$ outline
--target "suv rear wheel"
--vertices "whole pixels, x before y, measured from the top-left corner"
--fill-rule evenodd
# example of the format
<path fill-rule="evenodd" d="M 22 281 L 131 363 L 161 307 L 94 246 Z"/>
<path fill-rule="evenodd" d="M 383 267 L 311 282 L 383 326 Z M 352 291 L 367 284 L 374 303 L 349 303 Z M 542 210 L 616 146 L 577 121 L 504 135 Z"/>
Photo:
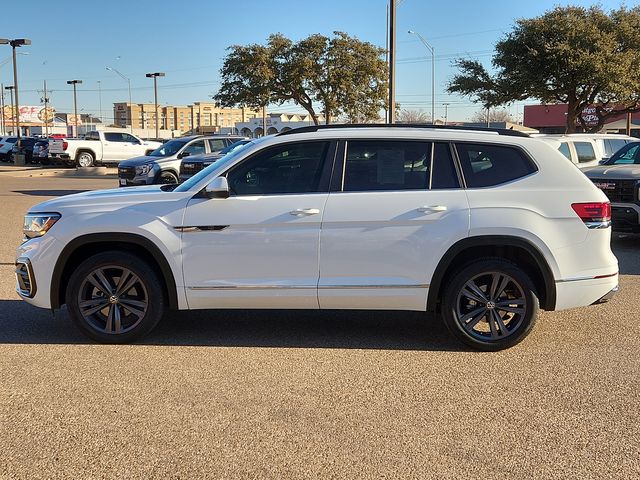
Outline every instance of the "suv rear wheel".
<path fill-rule="evenodd" d="M 523 340 L 530 332 L 538 316 L 539 302 L 533 282 L 524 271 L 512 263 L 498 258 L 483 258 L 468 264 L 457 272 L 448 284 L 444 292 L 442 314 L 444 322 L 453 335 L 466 344 L 476 349 L 494 351 L 511 347 Z"/>
<path fill-rule="evenodd" d="M 107 251 L 93 256 L 84 261 L 71 276 L 66 293 L 66 302 L 71 318 L 81 331 L 94 340 L 105 343 L 126 343 L 144 336 L 155 327 L 164 313 L 165 303 L 162 285 L 155 271 L 145 262 L 134 255 L 120 251 Z"/>

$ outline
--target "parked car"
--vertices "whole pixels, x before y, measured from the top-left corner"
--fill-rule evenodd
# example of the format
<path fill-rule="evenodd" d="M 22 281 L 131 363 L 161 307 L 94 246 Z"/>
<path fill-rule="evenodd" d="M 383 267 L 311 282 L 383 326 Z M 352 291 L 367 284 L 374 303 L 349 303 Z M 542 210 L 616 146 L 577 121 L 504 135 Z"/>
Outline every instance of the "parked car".
<path fill-rule="evenodd" d="M 557 135 L 551 134 L 539 135 L 535 135 L 536 138 L 549 143 L 575 164 L 581 169 L 597 166 L 601 161 L 605 161 L 614 153 L 626 144 L 637 139 L 624 135 L 612 134 L 600 134 L 574 133 L 576 134 Z"/>
<path fill-rule="evenodd" d="M 162 145 L 145 156 L 135 157 L 122 162 L 118 166 L 119 186 L 130 186 L 154 184 L 165 184 L 178 183 L 181 162 L 183 158 L 204 154 L 217 152 L 239 139 L 244 137 L 224 136 L 210 136 L 196 135 L 174 139 Z"/>
<path fill-rule="evenodd" d="M 94 340 L 108 343 L 129 342 L 150 333 L 167 309 L 215 309 L 226 308 L 407 310 L 437 312 L 456 337 L 477 350 L 498 350 L 515 345 L 529 334 L 540 311 L 581 307 L 608 300 L 618 288 L 618 263 L 611 250 L 610 205 L 605 195 L 549 145 L 512 130 L 490 130 L 395 126 L 386 127 L 329 125 L 305 127 L 257 139 L 206 168 L 182 184 L 87 192 L 59 197 L 31 207 L 24 220 L 25 242 L 16 249 L 17 292 L 30 304 L 53 310 L 64 304 L 78 328 Z"/>
<path fill-rule="evenodd" d="M 83 167 L 90 167 L 97 164 L 118 163 L 123 160 L 151 152 L 160 146 L 160 142 L 147 142 L 134 135 L 120 131 L 89 131 L 83 139 L 65 138 L 66 139 L 54 138 L 49 140 L 49 156 L 53 159 L 59 159 L 68 164 Z"/>
<path fill-rule="evenodd" d="M 180 182 L 183 182 L 204 168 L 217 161 L 229 153 L 249 143 L 250 139 L 245 139 L 234 142 L 218 152 L 200 155 L 189 156 L 189 158 L 181 162 L 180 169 Z"/>
<path fill-rule="evenodd" d="M 15 155 L 24 155 L 25 159 L 25 163 L 35 163 L 33 157 L 33 147 L 38 140 L 33 137 L 21 137 L 18 141 L 14 143 L 10 155 L 10 161 L 15 161 Z"/>
<path fill-rule="evenodd" d="M 17 142 L 18 138 L 17 136 L 9 136 L 3 137 L 0 141 L 0 160 L 4 162 L 10 161 L 10 157 L 13 146 Z"/>
<path fill-rule="evenodd" d="M 584 172 L 588 178 L 605 193 L 611 202 L 613 231 L 640 233 L 640 198 L 639 194 L 640 182 L 640 140 L 627 144 L 602 165 L 588 169 Z"/>
<path fill-rule="evenodd" d="M 33 158 L 43 165 L 49 164 L 48 155 L 48 143 L 49 145 L 48 139 L 44 138 L 45 139 L 38 139 L 33 146 L 32 153 Z"/>

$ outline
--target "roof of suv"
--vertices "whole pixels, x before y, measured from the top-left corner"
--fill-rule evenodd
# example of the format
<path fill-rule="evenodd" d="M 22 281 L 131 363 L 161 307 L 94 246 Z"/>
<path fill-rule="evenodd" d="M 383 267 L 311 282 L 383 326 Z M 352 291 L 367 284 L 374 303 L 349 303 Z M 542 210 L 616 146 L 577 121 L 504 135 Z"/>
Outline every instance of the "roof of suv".
<path fill-rule="evenodd" d="M 413 132 L 420 131 L 438 132 L 438 131 L 450 133 L 454 132 L 475 133 L 479 133 L 520 137 L 529 137 L 528 134 L 517 130 L 479 127 L 451 126 L 426 124 L 332 124 L 328 125 L 318 125 L 301 127 L 282 132 L 275 136 L 289 135 L 294 134 L 340 130 L 342 136 L 345 131 L 354 130 L 359 132 L 364 131 L 371 130 L 379 132 L 385 130 L 390 132 L 407 131 Z"/>

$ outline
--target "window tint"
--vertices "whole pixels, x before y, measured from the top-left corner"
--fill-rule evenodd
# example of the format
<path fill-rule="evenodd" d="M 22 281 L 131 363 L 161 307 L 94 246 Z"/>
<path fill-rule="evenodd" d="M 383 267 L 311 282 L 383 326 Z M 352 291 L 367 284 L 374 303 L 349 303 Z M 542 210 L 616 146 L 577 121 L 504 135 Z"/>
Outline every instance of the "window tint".
<path fill-rule="evenodd" d="M 324 163 L 329 144 L 328 142 L 306 142 L 282 145 L 268 149 L 242 162 L 231 170 L 227 176 L 231 193 L 237 195 L 257 195 L 280 194 L 311 193 L 318 192 Z"/>
<path fill-rule="evenodd" d="M 431 161 L 431 143 L 424 142 L 374 141 L 347 141 L 347 152 L 343 183 L 343 191 L 398 190 L 427 189 L 429 181 L 429 172 Z"/>
<path fill-rule="evenodd" d="M 571 160 L 571 155 L 570 151 L 569 144 L 565 142 L 562 142 L 558 148 L 558 149 L 567 159 Z"/>
<path fill-rule="evenodd" d="M 99 133 L 96 131 L 89 131 L 85 136 L 85 140 L 95 140 L 99 141 L 100 140 Z M 105 139 L 106 137 L 107 133 L 106 135 L 105 133 Z"/>
<path fill-rule="evenodd" d="M 535 166 L 518 148 L 486 144 L 472 144 L 460 143 L 456 146 L 467 187 L 471 188 L 496 185 L 514 180 L 526 176 L 538 170 Z"/>
<path fill-rule="evenodd" d="M 107 132 L 105 132 L 104 135 L 106 141 L 115 142 L 123 142 L 128 141 L 124 139 L 123 135 L 127 135 L 126 134 Z"/>
<path fill-rule="evenodd" d="M 131 143 L 138 144 L 139 142 L 139 140 L 135 137 L 129 134 L 123 133 L 122 136 L 123 140 L 121 141 L 125 142 L 129 142 Z"/>
<path fill-rule="evenodd" d="M 455 169 L 453 160 L 449 144 L 445 143 L 435 143 L 433 157 L 431 180 L 431 189 L 442 189 L 459 188 L 459 182 L 457 173 Z"/>
<path fill-rule="evenodd" d="M 212 152 L 216 152 L 221 150 L 225 147 L 225 143 L 224 139 L 209 139 L 208 141 L 211 153 Z"/>
<path fill-rule="evenodd" d="M 626 145 L 629 141 L 622 139 L 604 139 L 604 143 L 605 157 L 609 157 Z"/>
<path fill-rule="evenodd" d="M 636 164 L 640 163 L 640 143 L 635 143 L 630 145 L 613 156 L 611 160 L 608 164 Z"/>
<path fill-rule="evenodd" d="M 204 140 L 197 140 L 187 146 L 182 153 L 186 153 L 193 156 L 194 155 L 198 155 L 206 153 Z"/>
<path fill-rule="evenodd" d="M 578 162 L 580 163 L 592 161 L 596 159 L 596 155 L 592 144 L 588 142 L 574 142 L 574 146 L 578 157 Z"/>

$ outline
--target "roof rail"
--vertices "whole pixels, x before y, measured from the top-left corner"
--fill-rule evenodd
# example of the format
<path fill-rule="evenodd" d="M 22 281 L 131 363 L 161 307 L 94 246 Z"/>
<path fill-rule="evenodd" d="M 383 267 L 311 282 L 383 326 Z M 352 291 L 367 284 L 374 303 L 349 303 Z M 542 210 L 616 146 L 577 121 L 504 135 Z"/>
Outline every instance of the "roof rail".
<path fill-rule="evenodd" d="M 316 132 L 320 130 L 326 130 L 352 128 L 409 128 L 439 130 L 451 130 L 496 133 L 500 135 L 524 137 L 529 137 L 529 134 L 517 130 L 496 128 L 480 127 L 472 127 L 448 125 L 418 124 L 330 124 L 328 125 L 317 125 L 300 127 L 278 133 L 276 136 L 289 135 L 291 134 Z"/>

